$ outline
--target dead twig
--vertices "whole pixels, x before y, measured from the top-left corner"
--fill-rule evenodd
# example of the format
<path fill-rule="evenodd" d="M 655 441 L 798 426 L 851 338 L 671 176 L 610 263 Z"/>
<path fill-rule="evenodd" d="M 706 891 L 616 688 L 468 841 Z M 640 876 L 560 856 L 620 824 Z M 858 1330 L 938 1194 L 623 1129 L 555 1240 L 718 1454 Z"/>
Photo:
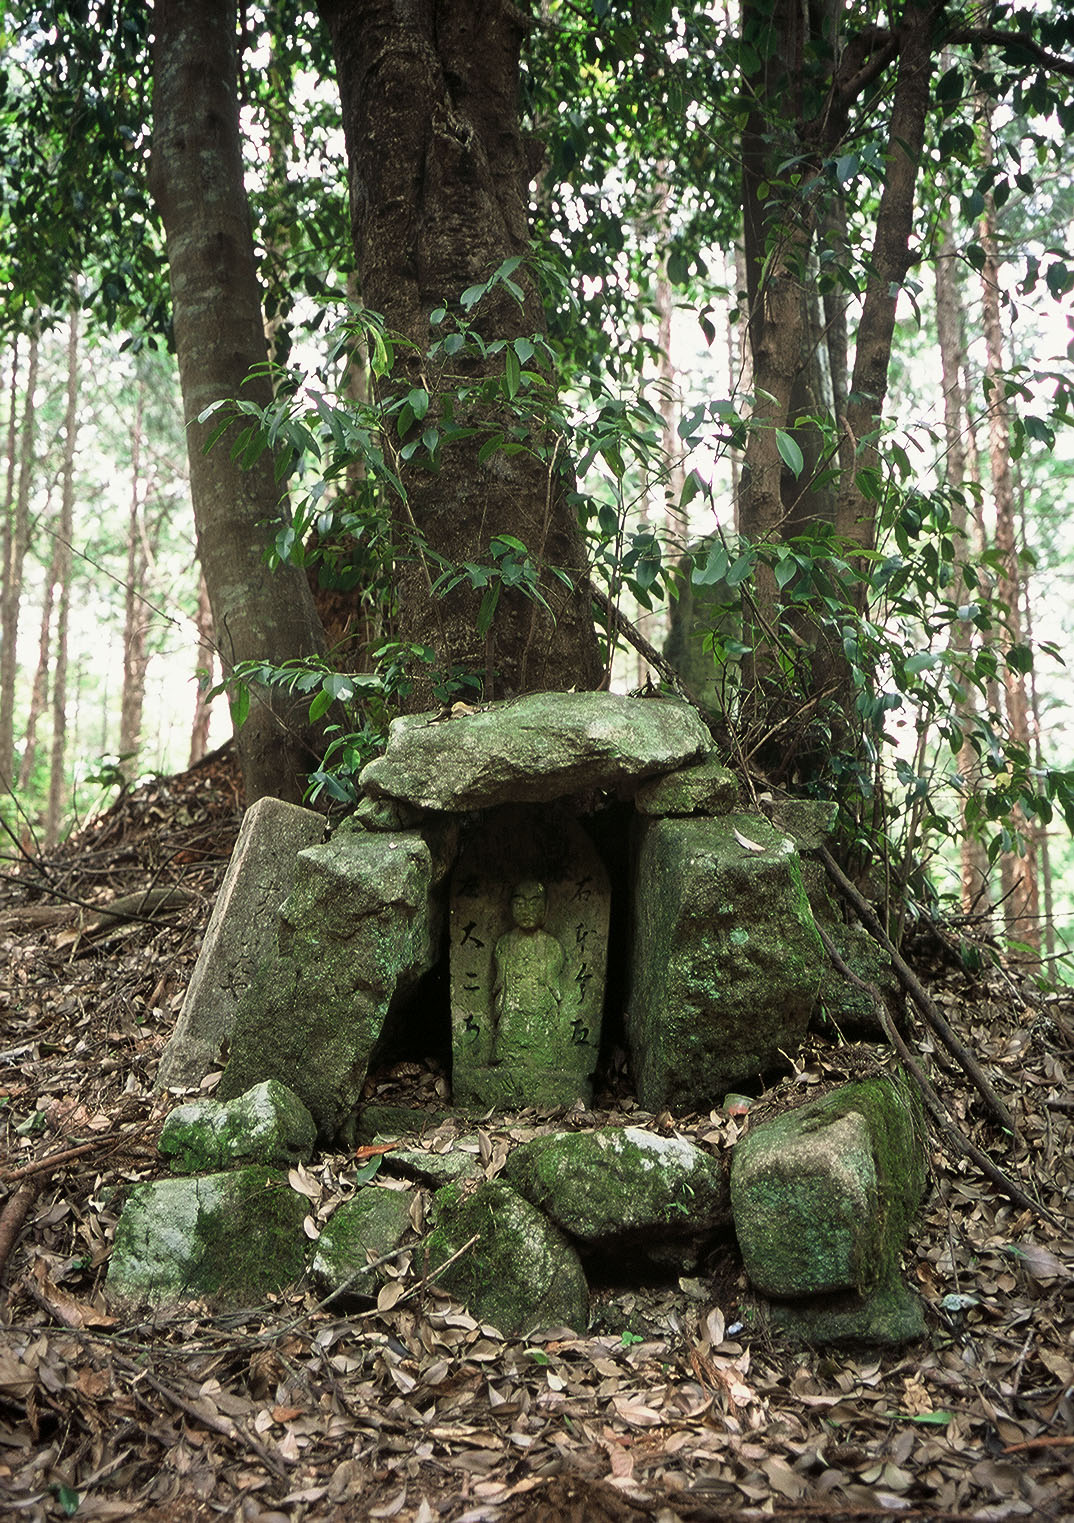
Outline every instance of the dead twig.
<path fill-rule="evenodd" d="M 827 847 L 822 847 L 820 853 L 826 872 L 863 925 L 887 953 L 897 978 L 931 1029 L 961 1066 L 977 1090 L 996 1124 L 1013 1136 L 1017 1136 L 1017 1126 L 1011 1113 L 997 1095 L 977 1060 L 951 1028 L 916 975 L 896 949 L 872 908 L 835 861 Z"/>

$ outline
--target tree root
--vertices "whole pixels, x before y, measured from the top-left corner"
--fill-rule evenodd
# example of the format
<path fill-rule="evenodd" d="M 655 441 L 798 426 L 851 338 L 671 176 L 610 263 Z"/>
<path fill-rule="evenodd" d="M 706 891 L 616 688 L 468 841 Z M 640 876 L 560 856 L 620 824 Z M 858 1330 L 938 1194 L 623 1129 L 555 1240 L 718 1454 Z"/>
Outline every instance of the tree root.
<path fill-rule="evenodd" d="M 1031 1197 L 980 1149 L 961 1132 L 893 1022 L 882 995 L 875 985 L 862 979 L 849 968 L 824 929 L 817 925 L 824 948 L 837 971 L 874 1000 L 879 1020 L 885 1034 L 919 1089 L 926 1107 L 945 1138 L 964 1156 L 977 1166 L 1015 1205 L 1028 1210 L 1062 1230 L 1062 1224 L 1048 1208 Z"/>
<path fill-rule="evenodd" d="M 820 855 L 828 875 L 864 926 L 887 953 L 897 978 L 931 1029 L 957 1061 L 976 1088 L 994 1122 L 1002 1129 L 1017 1137 L 1017 1127 L 1012 1114 L 996 1094 L 978 1061 L 951 1028 L 915 974 L 898 952 L 872 908 L 843 872 L 826 847 L 822 847 Z"/>

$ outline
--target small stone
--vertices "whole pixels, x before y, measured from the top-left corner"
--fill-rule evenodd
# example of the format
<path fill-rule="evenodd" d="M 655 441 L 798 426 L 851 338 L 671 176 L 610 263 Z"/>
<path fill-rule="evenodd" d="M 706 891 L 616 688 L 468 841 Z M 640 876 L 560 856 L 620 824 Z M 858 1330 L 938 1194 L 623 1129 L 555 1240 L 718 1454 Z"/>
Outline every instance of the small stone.
<path fill-rule="evenodd" d="M 588 1325 L 589 1305 L 588 1287 L 579 1257 L 562 1232 L 503 1180 L 484 1181 L 472 1190 L 449 1184 L 435 1196 L 435 1226 L 424 1247 L 424 1268 L 429 1275 L 458 1253 L 459 1257 L 437 1277 L 437 1283 L 458 1298 L 475 1318 L 492 1323 L 504 1336 L 515 1337 L 553 1326 L 567 1326 L 584 1333 Z"/>
<path fill-rule="evenodd" d="M 739 801 L 739 784 L 735 773 L 711 756 L 696 765 L 678 770 L 642 784 L 635 795 L 634 804 L 639 813 L 649 816 L 719 815 L 737 809 Z"/>
<path fill-rule="evenodd" d="M 353 1199 L 338 1206 L 322 1229 L 310 1271 L 324 1289 L 338 1291 L 345 1286 L 356 1294 L 375 1294 L 376 1286 L 387 1278 L 382 1267 L 367 1272 L 365 1266 L 372 1260 L 383 1258 L 401 1245 L 411 1229 L 410 1216 L 412 1192 L 366 1185 Z"/>
<path fill-rule="evenodd" d="M 191 1102 L 175 1108 L 164 1122 L 158 1146 L 174 1173 L 198 1173 L 251 1162 L 288 1166 L 309 1160 L 315 1141 L 315 1127 L 311 1116 L 296 1095 L 277 1080 L 266 1080 L 230 1102 L 211 1099 Z"/>

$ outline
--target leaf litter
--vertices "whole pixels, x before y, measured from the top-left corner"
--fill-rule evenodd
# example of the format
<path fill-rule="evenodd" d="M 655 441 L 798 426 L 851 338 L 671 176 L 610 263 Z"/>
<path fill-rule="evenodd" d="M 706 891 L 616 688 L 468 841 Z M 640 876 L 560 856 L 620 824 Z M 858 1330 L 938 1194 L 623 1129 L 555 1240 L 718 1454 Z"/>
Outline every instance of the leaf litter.
<path fill-rule="evenodd" d="M 108 1306 L 102 1287 L 123 1192 L 163 1172 L 154 1145 L 170 1101 L 151 1089 L 240 820 L 235 765 L 225 751 L 187 773 L 127 794 L 54 857 L 9 862 L 0 883 L 0 1096 L 0 1253 L 16 1195 L 26 1211 L 8 1246 L 0 1314 L 0 1511 L 14 1520 L 142 1518 L 150 1523 L 337 1523 L 358 1518 L 445 1523 L 702 1523 L 723 1518 L 1060 1520 L 1074 1518 L 1074 1240 L 1008 1200 L 933 1140 L 931 1188 L 904 1265 L 927 1307 L 929 1336 L 919 1347 L 888 1354 L 782 1348 L 741 1326 L 746 1286 L 730 1247 L 702 1273 L 670 1285 L 596 1286 L 590 1335 L 557 1329 L 510 1341 L 447 1298 L 414 1253 L 431 1186 L 411 1164 L 393 1173 L 387 1144 L 294 1169 L 311 1240 L 356 1188 L 410 1189 L 414 1240 L 336 1297 L 304 1284 L 257 1307 L 221 1315 L 196 1305 L 128 1320 Z M 998 1137 L 961 1079 L 921 1035 L 914 1048 L 966 1132 L 1063 1222 L 1070 1222 L 1074 1166 L 1074 997 L 1038 994 L 1001 966 L 971 979 L 937 940 L 919 940 L 914 968 L 1016 1115 L 1018 1138 Z M 430 1108 L 428 1134 L 407 1153 L 462 1154 L 474 1173 L 493 1178 L 514 1146 L 550 1123 L 533 1112 L 485 1122 L 476 1134 L 433 1117 L 445 1093 L 442 1074 L 408 1063 L 375 1086 Z M 746 1104 L 706 1116 L 646 1118 L 623 1087 L 605 1110 L 556 1119 L 556 1126 L 639 1121 L 682 1136 L 721 1156 L 751 1120 Z M 803 1092 L 853 1072 L 855 1049 L 813 1041 L 785 1082 Z M 101 909 L 152 889 L 152 913 L 121 923 Z"/>

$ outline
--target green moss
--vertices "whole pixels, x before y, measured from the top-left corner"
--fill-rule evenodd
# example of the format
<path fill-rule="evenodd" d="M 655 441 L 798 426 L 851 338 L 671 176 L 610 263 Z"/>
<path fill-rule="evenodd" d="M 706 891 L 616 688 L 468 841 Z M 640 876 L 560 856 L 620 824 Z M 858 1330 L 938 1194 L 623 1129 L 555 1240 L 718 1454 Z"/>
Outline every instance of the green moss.
<path fill-rule="evenodd" d="M 563 1234 L 508 1185 L 497 1180 L 482 1182 L 475 1190 L 454 1184 L 443 1187 L 435 1196 L 435 1226 L 425 1245 L 425 1270 L 430 1273 L 459 1253 L 459 1257 L 438 1276 L 438 1283 L 464 1303 L 473 1315 L 494 1325 L 506 1336 L 518 1336 L 540 1328 L 565 1325 L 584 1332 L 588 1324 L 588 1288 L 579 1258 Z"/>
<path fill-rule="evenodd" d="M 174 1304 L 198 1297 L 219 1305 L 239 1305 L 260 1300 L 298 1278 L 304 1269 L 307 1244 L 301 1229 L 307 1203 L 289 1187 L 286 1173 L 256 1165 L 222 1174 L 161 1180 L 134 1187 L 121 1213 L 108 1278 L 109 1294 L 131 1303 Z"/>

